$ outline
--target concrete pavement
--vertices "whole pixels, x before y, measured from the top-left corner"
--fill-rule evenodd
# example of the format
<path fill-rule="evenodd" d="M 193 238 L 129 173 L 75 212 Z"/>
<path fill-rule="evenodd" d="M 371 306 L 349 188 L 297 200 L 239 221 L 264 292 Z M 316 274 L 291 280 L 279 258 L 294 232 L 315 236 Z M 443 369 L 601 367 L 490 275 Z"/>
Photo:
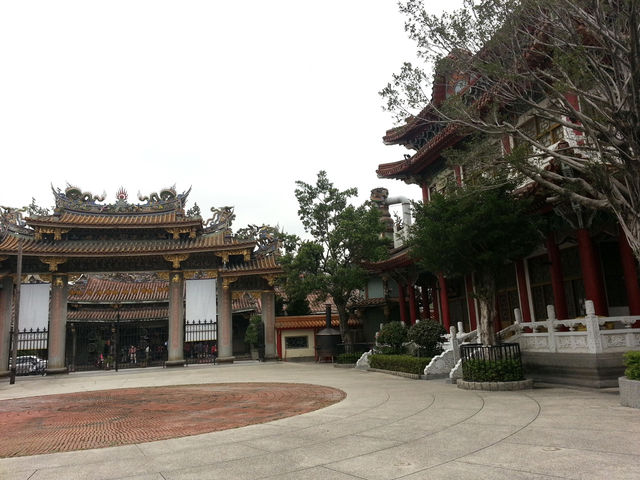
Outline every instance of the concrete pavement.
<path fill-rule="evenodd" d="M 548 387 L 518 392 L 464 391 L 442 381 L 412 380 L 389 375 L 321 365 L 275 362 L 128 371 L 89 373 L 18 379 L 16 385 L 0 384 L 0 400 L 37 395 L 131 387 L 228 382 L 280 382 L 309 383 L 337 388 L 347 393 L 345 400 L 320 410 L 267 423 L 180 438 L 117 447 L 34 456 L 0 459 L 1 480 L 90 479 L 160 480 L 249 479 L 435 479 L 640 479 L 640 410 L 620 406 L 617 392 Z"/>

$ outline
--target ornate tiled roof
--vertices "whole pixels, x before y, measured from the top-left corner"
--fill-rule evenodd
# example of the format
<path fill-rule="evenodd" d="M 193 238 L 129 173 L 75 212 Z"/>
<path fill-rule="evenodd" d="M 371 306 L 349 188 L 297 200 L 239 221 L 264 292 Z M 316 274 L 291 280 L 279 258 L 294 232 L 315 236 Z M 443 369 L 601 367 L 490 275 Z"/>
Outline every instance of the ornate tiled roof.
<path fill-rule="evenodd" d="M 440 157 L 442 150 L 451 146 L 462 138 L 457 124 L 449 124 L 438 133 L 412 156 L 403 160 L 384 164 L 380 164 L 376 172 L 379 178 L 393 178 L 402 179 L 407 178 L 418 173 Z"/>
<path fill-rule="evenodd" d="M 162 306 L 158 307 L 123 308 L 117 310 L 113 308 L 89 308 L 74 310 L 69 310 L 67 314 L 67 322 L 77 321 L 92 322 L 115 322 L 119 312 L 120 316 L 120 321 L 149 320 L 164 319 L 168 319 L 168 306 Z"/>
<path fill-rule="evenodd" d="M 281 268 L 277 261 L 277 257 L 273 255 L 268 256 L 258 256 L 250 259 L 249 261 L 240 263 L 230 263 L 225 266 L 223 270 L 223 274 L 231 275 L 236 274 L 260 274 L 266 272 L 271 272 L 275 271 L 280 272 Z"/>
<path fill-rule="evenodd" d="M 396 144 L 408 139 L 418 130 L 425 125 L 425 119 L 430 118 L 433 114 L 431 105 L 428 105 L 417 115 L 409 117 L 403 125 L 387 130 L 386 134 L 383 138 L 384 143 L 388 145 Z"/>
<path fill-rule="evenodd" d="M 164 281 L 148 282 L 126 282 L 102 279 L 90 276 L 85 284 L 77 284 L 69 288 L 68 301 L 71 303 L 130 303 L 153 302 L 168 302 L 168 282 Z"/>
<path fill-rule="evenodd" d="M 87 213 L 67 212 L 57 215 L 30 217 L 25 219 L 28 224 L 33 227 L 43 226 L 47 227 L 86 228 L 101 228 L 115 226 L 119 228 L 137 228 L 152 227 L 157 228 L 179 226 L 183 227 L 190 226 L 202 228 L 202 220 L 198 217 L 187 217 L 174 211 L 169 212 L 151 213 Z"/>
<path fill-rule="evenodd" d="M 409 249 L 408 247 L 401 247 L 391 253 L 387 259 L 376 262 L 366 263 L 365 265 L 368 270 L 375 271 L 384 271 L 408 266 L 415 263 L 415 259 L 410 256 Z"/>
<path fill-rule="evenodd" d="M 321 329 L 326 327 L 326 317 L 323 315 L 310 315 L 306 316 L 277 316 L 275 324 L 277 329 Z M 354 318 L 350 318 L 347 324 L 351 327 L 356 327 L 361 325 L 360 321 Z M 337 328 L 339 327 L 339 317 L 336 315 L 332 315 L 331 323 L 332 327 Z"/>
<path fill-rule="evenodd" d="M 63 240 L 52 242 L 38 241 L 33 238 L 25 238 L 23 244 L 23 255 L 82 257 L 110 256 L 161 255 L 179 253 L 192 253 L 225 250 L 239 251 L 240 255 L 242 249 L 253 249 L 255 241 L 238 241 L 225 237 L 224 232 L 194 238 L 175 240 L 169 239 L 147 240 Z M 8 235 L 0 243 L 0 254 L 16 255 L 18 250 L 18 236 Z"/>

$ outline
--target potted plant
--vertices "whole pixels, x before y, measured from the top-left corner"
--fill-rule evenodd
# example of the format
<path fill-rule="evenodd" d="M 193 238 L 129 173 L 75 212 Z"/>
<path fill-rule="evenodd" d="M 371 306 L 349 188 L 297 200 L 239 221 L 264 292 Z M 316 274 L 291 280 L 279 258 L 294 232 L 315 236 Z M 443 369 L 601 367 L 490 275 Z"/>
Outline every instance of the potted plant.
<path fill-rule="evenodd" d="M 621 405 L 634 408 L 640 408 L 640 351 L 629 351 L 624 354 L 624 363 L 626 367 L 625 376 L 619 378 L 619 383 L 620 399 Z"/>

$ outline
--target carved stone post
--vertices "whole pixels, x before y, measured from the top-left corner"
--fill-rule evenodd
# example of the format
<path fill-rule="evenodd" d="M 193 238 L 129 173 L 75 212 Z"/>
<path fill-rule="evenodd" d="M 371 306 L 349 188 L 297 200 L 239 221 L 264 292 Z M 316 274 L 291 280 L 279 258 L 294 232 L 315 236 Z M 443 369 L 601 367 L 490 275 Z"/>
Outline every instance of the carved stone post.
<path fill-rule="evenodd" d="M 175 366 L 182 366 L 185 364 L 184 355 L 184 277 L 182 272 L 171 272 L 169 286 L 169 308 L 168 359 L 165 365 L 168 367 Z"/>
<path fill-rule="evenodd" d="M 0 289 L 0 377 L 8 376 L 9 372 L 7 369 L 9 361 L 10 343 L 11 318 L 13 294 L 13 282 L 12 277 L 8 276 L 2 279 L 2 289 Z"/>
<path fill-rule="evenodd" d="M 67 369 L 65 366 L 66 323 L 67 319 L 68 278 L 66 274 L 54 274 L 52 278 L 52 282 L 50 304 L 50 325 L 48 341 L 48 353 L 47 374 L 67 373 Z"/>
<path fill-rule="evenodd" d="M 261 293 L 262 315 L 262 320 L 264 324 L 265 332 L 265 359 L 272 359 L 276 358 L 275 326 L 275 293 L 272 291 L 265 291 Z"/>
<path fill-rule="evenodd" d="M 233 350 L 232 312 L 232 295 L 228 279 L 224 279 L 219 283 L 221 292 L 219 297 L 220 301 L 219 309 L 218 330 L 218 357 L 217 361 L 221 363 L 227 362 L 231 363 L 234 361 Z"/>

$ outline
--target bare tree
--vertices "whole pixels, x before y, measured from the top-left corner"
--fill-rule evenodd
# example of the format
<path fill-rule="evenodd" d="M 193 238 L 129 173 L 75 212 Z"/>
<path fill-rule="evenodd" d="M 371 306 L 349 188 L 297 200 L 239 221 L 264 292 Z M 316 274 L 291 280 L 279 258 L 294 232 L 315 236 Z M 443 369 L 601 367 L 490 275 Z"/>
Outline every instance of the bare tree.
<path fill-rule="evenodd" d="M 546 188 L 552 201 L 565 200 L 590 209 L 607 209 L 615 215 L 636 256 L 640 260 L 640 39 L 640 0 L 465 0 L 462 9 L 437 16 L 426 13 L 422 0 L 409 0 L 401 3 L 401 10 L 407 17 L 405 28 L 411 38 L 417 42 L 419 56 L 426 62 L 421 68 L 407 63 L 380 94 L 386 99 L 386 108 L 400 117 L 420 109 L 425 122 L 453 123 L 463 136 L 474 131 L 511 139 L 492 162 L 523 174 Z M 457 82 L 455 91 L 442 103 L 429 103 L 433 98 L 427 94 L 426 68 L 436 67 L 435 88 L 439 82 L 451 89 L 452 82 Z"/>

